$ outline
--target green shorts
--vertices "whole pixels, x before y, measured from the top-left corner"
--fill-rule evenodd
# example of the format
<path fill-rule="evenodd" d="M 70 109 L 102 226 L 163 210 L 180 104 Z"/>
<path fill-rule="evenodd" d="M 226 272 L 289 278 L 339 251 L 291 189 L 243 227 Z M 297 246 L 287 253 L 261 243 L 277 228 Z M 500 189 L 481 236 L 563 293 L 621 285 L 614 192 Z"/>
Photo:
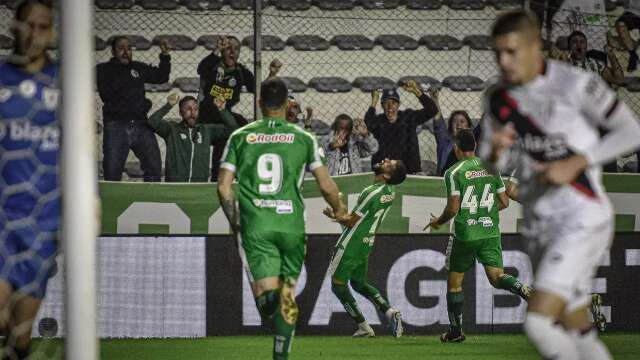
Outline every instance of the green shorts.
<path fill-rule="evenodd" d="M 467 271 L 474 265 L 476 260 L 483 265 L 498 268 L 503 268 L 503 264 L 501 242 L 501 237 L 495 237 L 469 241 L 458 240 L 451 236 L 446 250 L 446 267 L 449 272 L 459 272 L 463 273 Z"/>
<path fill-rule="evenodd" d="M 275 277 L 290 278 L 297 279 L 301 271 L 306 252 L 306 236 L 302 233 L 264 232 L 258 233 L 241 233 L 238 238 L 240 256 L 244 266 L 250 276 L 250 281 L 254 281 L 269 277 Z"/>
<path fill-rule="evenodd" d="M 353 281 L 362 283 L 366 282 L 368 269 L 368 257 L 355 257 L 344 254 L 344 249 L 340 248 L 336 248 L 336 251 L 333 256 L 328 271 L 332 277 L 344 282 Z"/>

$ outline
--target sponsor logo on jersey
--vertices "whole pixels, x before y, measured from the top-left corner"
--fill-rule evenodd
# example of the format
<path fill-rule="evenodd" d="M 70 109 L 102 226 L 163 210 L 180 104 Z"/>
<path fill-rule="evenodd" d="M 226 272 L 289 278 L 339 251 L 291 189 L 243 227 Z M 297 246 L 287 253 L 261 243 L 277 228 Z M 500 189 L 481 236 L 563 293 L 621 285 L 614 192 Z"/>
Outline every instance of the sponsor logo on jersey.
<path fill-rule="evenodd" d="M 293 202 L 290 200 L 279 200 L 253 199 L 253 203 L 255 207 L 262 208 L 275 208 L 277 214 L 289 214 L 293 213 Z"/>
<path fill-rule="evenodd" d="M 216 98 L 220 96 L 222 96 L 225 100 L 229 100 L 232 99 L 234 92 L 233 88 L 229 88 L 223 87 L 217 85 L 213 85 L 210 91 L 211 96 L 215 99 Z"/>
<path fill-rule="evenodd" d="M 383 203 L 392 202 L 395 198 L 395 196 L 393 195 L 383 195 L 382 197 L 381 195 L 380 202 Z"/>
<path fill-rule="evenodd" d="M 132 69 L 131 68 L 131 72 L 130 72 L 133 78 L 138 78 L 140 76 L 138 72 L 136 71 L 138 70 Z"/>
<path fill-rule="evenodd" d="M 4 140 L 7 135 L 9 140 L 17 142 L 30 141 L 35 143 L 40 142 L 39 149 L 41 151 L 53 151 L 59 148 L 60 129 L 55 126 L 39 126 L 26 122 L 13 121 L 6 123 L 0 123 L 0 141 Z"/>
<path fill-rule="evenodd" d="M 477 221 L 474 219 L 469 219 L 468 218 L 467 223 L 469 226 L 477 225 Z"/>
<path fill-rule="evenodd" d="M 369 245 L 369 246 L 373 246 L 375 241 L 375 236 L 370 236 L 368 237 L 364 237 L 363 239 L 363 243 Z"/>
<path fill-rule="evenodd" d="M 472 179 L 482 177 L 492 176 L 485 170 L 470 170 L 465 172 L 465 178 L 468 179 Z"/>
<path fill-rule="evenodd" d="M 478 219 L 478 223 L 482 224 L 483 227 L 492 227 L 493 225 L 493 220 L 489 217 L 481 217 L 479 218 Z"/>
<path fill-rule="evenodd" d="M 522 137 L 518 141 L 518 146 L 525 151 L 529 153 L 540 153 L 545 160 L 555 160 L 565 158 L 569 153 L 564 134 L 553 134 L 546 136 L 537 136 L 529 133 Z"/>
<path fill-rule="evenodd" d="M 294 142 L 295 138 L 295 134 L 287 134 L 279 133 L 273 134 L 253 133 L 249 133 L 246 137 L 247 143 L 252 144 L 282 143 L 290 144 Z"/>

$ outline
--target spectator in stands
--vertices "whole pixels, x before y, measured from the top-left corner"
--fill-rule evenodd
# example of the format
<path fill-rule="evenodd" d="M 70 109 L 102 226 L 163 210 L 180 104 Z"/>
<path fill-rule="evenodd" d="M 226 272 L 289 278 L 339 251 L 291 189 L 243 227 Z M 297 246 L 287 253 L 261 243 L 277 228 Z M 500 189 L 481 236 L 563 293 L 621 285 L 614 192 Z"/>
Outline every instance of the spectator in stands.
<path fill-rule="evenodd" d="M 442 115 L 439 100 L 439 90 L 433 87 L 428 91 L 430 96 L 436 105 L 438 112 L 434 118 L 432 131 L 436 140 L 437 164 L 437 175 L 442 177 L 447 169 L 458 161 L 453 150 L 455 137 L 460 129 L 469 129 L 473 127 L 472 121 L 467 111 L 463 110 L 454 110 L 446 123 Z M 479 139 L 480 126 L 474 127 L 474 135 L 476 139 Z"/>
<path fill-rule="evenodd" d="M 170 72 L 170 50 L 166 41 L 160 44 L 161 49 L 159 66 L 157 67 L 132 60 L 132 51 L 129 39 L 123 36 L 114 37 L 111 45 L 113 57 L 107 62 L 97 65 L 97 84 L 99 95 L 103 102 L 103 155 L 104 180 L 120 181 L 130 148 L 139 159 L 144 175 L 144 181 L 161 181 L 161 159 L 157 139 L 147 123 L 147 113 L 151 107 L 151 103 L 145 96 L 144 83 L 160 84 L 168 81 Z"/>
<path fill-rule="evenodd" d="M 226 107 L 230 112 L 240 99 L 240 94 L 243 87 L 249 92 L 255 93 L 255 83 L 254 74 L 244 65 L 238 62 L 240 51 L 240 41 L 234 37 L 220 37 L 215 49 L 199 63 L 197 70 L 200 77 L 199 107 L 200 105 L 199 122 L 205 124 L 222 123 L 221 113 L 213 103 L 213 99 L 222 95 L 226 101 Z M 220 159 L 227 139 L 222 139 L 214 145 L 211 172 L 211 180 L 216 182 Z M 276 76 L 282 65 L 277 59 L 270 63 L 269 77 Z M 232 113 L 240 126 L 245 125 L 248 120 L 238 113 Z"/>
<path fill-rule="evenodd" d="M 355 121 L 349 116 L 345 114 L 340 114 L 335 119 L 331 126 L 332 132 L 321 139 L 321 145 L 325 151 L 329 171 L 331 176 L 338 175 L 343 175 L 359 173 L 367 171 L 362 166 L 362 159 L 370 156 L 378 151 L 378 141 L 370 133 L 365 123 L 362 119 L 355 119 Z"/>
<path fill-rule="evenodd" d="M 630 0 L 626 11 L 616 20 L 615 27 L 617 33 L 624 47 L 629 52 L 629 61 L 627 69 L 628 72 L 634 72 L 637 68 L 639 57 L 637 53 L 638 42 L 633 40 L 629 32 L 635 29 L 640 31 L 640 0 Z"/>
<path fill-rule="evenodd" d="M 615 50 L 611 45 L 607 45 L 607 53 L 594 49 L 588 50 L 588 44 L 586 35 L 580 31 L 574 31 L 567 37 L 568 48 L 568 52 L 561 52 L 556 49 L 552 51 L 553 56 L 560 60 L 568 62 L 585 70 L 599 74 L 608 83 L 614 87 L 622 83 L 624 79 L 624 75 L 623 70 L 615 54 Z"/>
<path fill-rule="evenodd" d="M 288 105 L 286 117 L 288 122 L 293 123 L 306 130 L 310 132 L 313 132 L 311 121 L 312 119 L 313 112 L 312 108 L 308 107 L 306 109 L 306 116 L 302 114 L 302 108 L 299 100 L 290 92 L 288 96 Z"/>
<path fill-rule="evenodd" d="M 399 110 L 400 102 L 400 97 L 396 89 L 383 90 L 381 102 L 384 112 L 376 116 L 376 108 L 380 95 L 380 91 L 372 91 L 372 103 L 365 116 L 365 122 L 369 130 L 379 142 L 379 149 L 372 157 L 372 165 L 387 159 L 396 159 L 401 160 L 405 163 L 408 173 L 416 173 L 421 171 L 419 148 L 416 128 L 430 119 L 438 112 L 436 105 L 420 88 L 412 79 L 404 85 L 404 89 L 415 95 L 424 107 L 420 110 L 409 109 Z"/>
<path fill-rule="evenodd" d="M 191 96 L 187 96 L 180 100 L 179 94 L 170 94 L 167 99 L 167 103 L 150 116 L 149 123 L 153 130 L 165 140 L 166 145 L 165 170 L 165 182 L 207 182 L 210 175 L 210 167 L 211 145 L 220 139 L 227 138 L 238 126 L 235 119 L 225 107 L 225 99 L 220 95 L 213 101 L 222 116 L 223 124 L 198 124 L 198 104 L 197 99 Z M 179 122 L 164 120 L 167 113 L 179 102 L 179 112 L 183 121 Z"/>

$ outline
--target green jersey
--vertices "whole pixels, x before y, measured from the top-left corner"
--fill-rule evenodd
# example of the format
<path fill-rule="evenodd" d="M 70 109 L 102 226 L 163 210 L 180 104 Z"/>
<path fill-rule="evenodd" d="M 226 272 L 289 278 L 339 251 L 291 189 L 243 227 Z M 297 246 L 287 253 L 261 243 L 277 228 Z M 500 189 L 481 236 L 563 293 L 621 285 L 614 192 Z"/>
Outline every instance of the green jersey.
<path fill-rule="evenodd" d="M 306 168 L 312 171 L 324 164 L 324 156 L 314 136 L 283 119 L 267 117 L 249 124 L 235 131 L 229 139 L 221 160 L 221 167 L 234 172 L 238 183 L 239 196 L 240 222 L 243 233 L 256 233 L 270 231 L 289 233 L 305 233 L 304 204 L 301 192 L 301 188 Z"/>
<path fill-rule="evenodd" d="M 448 197 L 455 196 L 461 196 L 460 208 L 454 219 L 454 237 L 462 241 L 483 239 L 500 236 L 499 225 L 499 214 L 497 198 L 498 194 L 505 191 L 505 186 L 500 176 L 490 174 L 481 164 L 478 158 L 475 157 L 461 160 L 449 168 L 445 173 L 444 177 Z"/>
<path fill-rule="evenodd" d="M 366 258 L 369 254 L 374 243 L 375 234 L 379 225 L 385 218 L 395 198 L 395 190 L 394 186 L 383 183 L 376 183 L 364 189 L 359 196 L 357 204 L 353 211 L 356 214 L 360 217 L 359 221 L 351 228 L 346 228 L 341 235 L 336 246 L 339 249 L 344 249 L 344 257 L 354 258 Z"/>

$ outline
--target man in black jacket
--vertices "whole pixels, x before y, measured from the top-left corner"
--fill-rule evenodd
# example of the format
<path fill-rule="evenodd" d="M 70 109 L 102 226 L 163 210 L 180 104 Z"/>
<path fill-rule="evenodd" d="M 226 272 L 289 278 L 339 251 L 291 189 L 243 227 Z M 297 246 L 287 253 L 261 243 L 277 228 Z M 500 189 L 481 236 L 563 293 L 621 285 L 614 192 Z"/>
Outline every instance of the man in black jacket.
<path fill-rule="evenodd" d="M 220 112 L 214 103 L 214 99 L 221 95 L 226 101 L 226 108 L 231 111 L 237 123 L 242 126 L 247 124 L 247 120 L 240 114 L 233 112 L 232 108 L 240 101 L 240 95 L 243 85 L 248 92 L 255 93 L 255 81 L 254 74 L 244 65 L 238 62 L 240 51 L 240 41 L 234 37 L 219 37 L 215 49 L 199 63 L 197 70 L 200 77 L 199 110 L 199 117 L 198 122 L 202 124 L 223 123 Z M 211 181 L 216 181 L 220 161 L 227 139 L 223 139 L 214 145 L 211 170 L 212 174 Z M 270 65 L 269 78 L 276 76 L 282 64 L 277 60 L 273 60 Z"/>
<path fill-rule="evenodd" d="M 414 81 L 410 80 L 402 87 L 407 91 L 413 93 L 419 100 L 423 107 L 421 110 L 407 109 L 399 111 L 400 97 L 396 89 L 383 90 L 381 104 L 384 110 L 382 114 L 376 115 L 376 108 L 381 91 L 372 91 L 372 103 L 365 116 L 365 122 L 369 130 L 379 142 L 379 151 L 372 156 L 372 165 L 387 159 L 395 159 L 402 160 L 406 166 L 408 173 L 416 173 L 421 171 L 419 148 L 416 128 L 435 116 L 438 110 L 433 100 L 426 95 Z"/>
<path fill-rule="evenodd" d="M 97 65 L 97 84 L 100 97 L 103 102 L 103 122 L 104 126 L 103 139 L 103 158 L 104 180 L 121 181 L 122 173 L 130 148 L 140 160 L 145 181 L 161 181 L 161 159 L 157 140 L 153 132 L 147 123 L 147 113 L 151 107 L 151 103 L 145 96 L 145 83 L 159 84 L 169 81 L 170 63 L 169 47 L 167 43 L 161 43 L 160 63 L 157 67 L 132 60 L 132 52 L 129 39 L 123 36 L 117 36 L 112 43 L 112 58 L 107 62 Z"/>

